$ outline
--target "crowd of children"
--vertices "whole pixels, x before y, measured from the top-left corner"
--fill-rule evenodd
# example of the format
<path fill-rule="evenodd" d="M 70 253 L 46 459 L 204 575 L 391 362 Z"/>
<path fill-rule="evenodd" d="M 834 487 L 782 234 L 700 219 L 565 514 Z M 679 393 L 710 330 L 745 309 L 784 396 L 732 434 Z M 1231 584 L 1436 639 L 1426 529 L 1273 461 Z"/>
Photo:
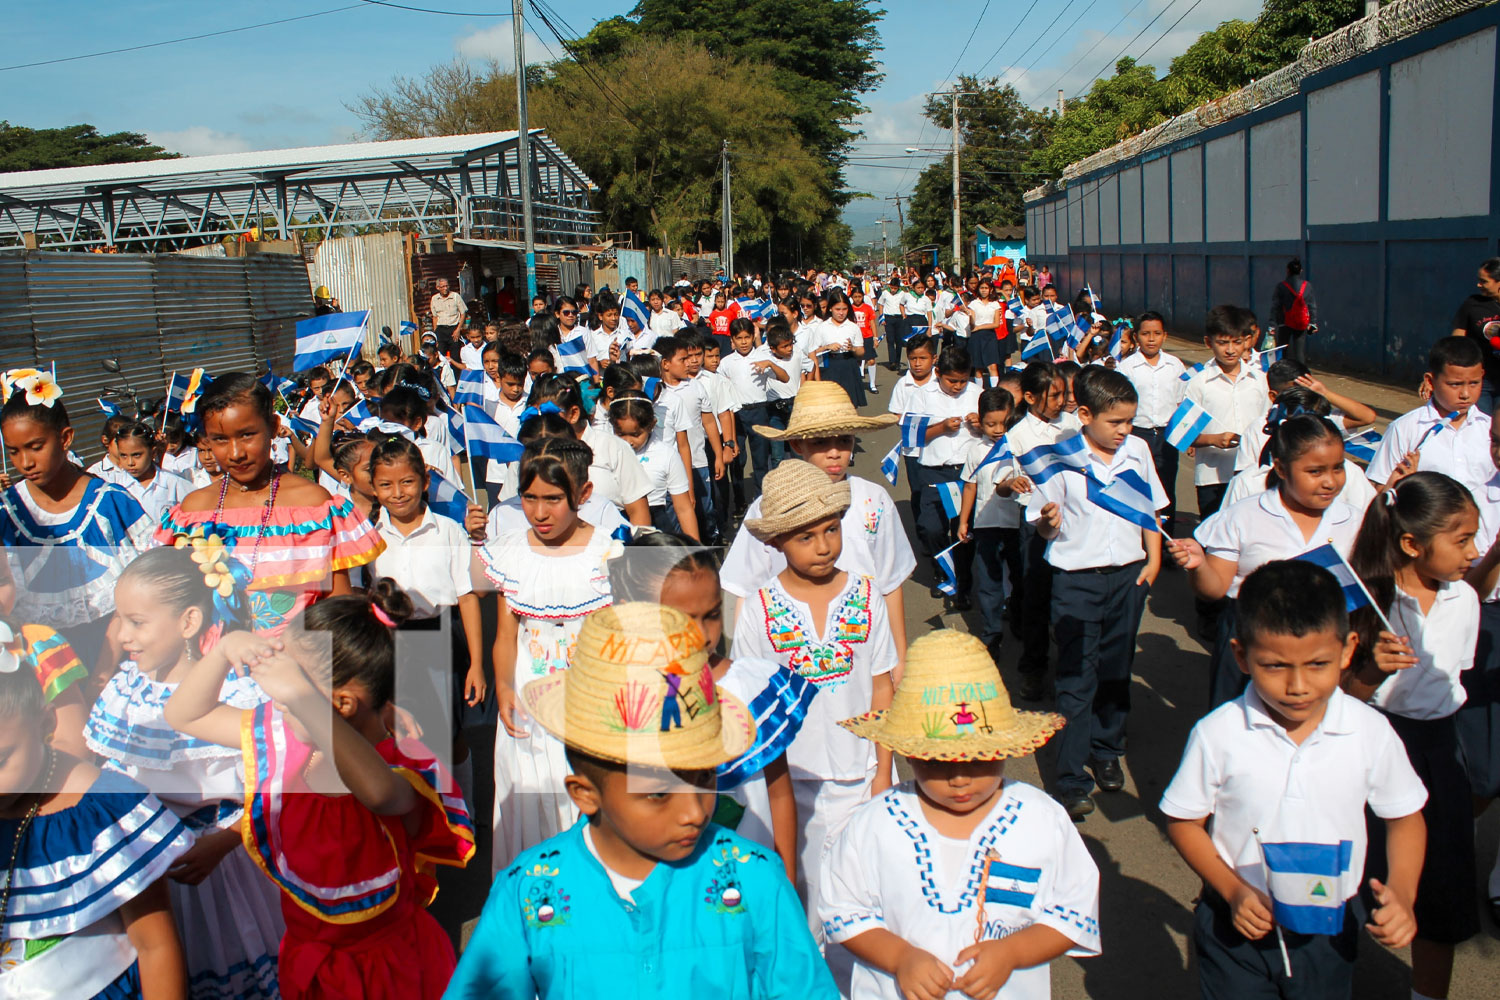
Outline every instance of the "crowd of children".
<path fill-rule="evenodd" d="M 1102 795 L 1124 790 L 1133 666 L 1147 596 L 1163 568 L 1186 572 L 1209 647 L 1208 701 L 1159 804 L 1171 842 L 1201 881 L 1192 945 L 1203 996 L 1349 997 L 1359 938 L 1411 949 L 1413 997 L 1447 997 L 1456 945 L 1479 932 L 1481 889 L 1473 816 L 1500 792 L 1500 441 L 1478 401 L 1485 360 L 1476 340 L 1444 337 L 1430 350 L 1423 402 L 1369 446 L 1375 411 L 1267 352 L 1253 313 L 1226 304 L 1206 316 L 1207 361 L 1191 368 L 1165 351 L 1166 319 L 1154 311 L 1111 323 L 1091 289 L 1061 307 L 1055 283 L 873 279 L 860 270 L 775 281 L 731 280 L 544 298 L 530 322 L 466 326 L 447 345 L 383 343 L 374 358 L 301 373 L 301 390 L 269 374 L 203 374 L 191 407 L 105 420 L 100 460 L 83 469 L 61 385 L 45 370 L 7 372 L 0 421 L 11 484 L 0 497 L 0 861 L 0 998 L 661 997 L 682 989 L 749 998 L 1046 998 L 1052 959 L 1101 953 L 1100 875 L 1079 831 Z M 461 955 L 429 911 L 442 864 L 491 886 Z M 490 866 L 477 865 L 471 738 L 494 735 Z M 917 574 L 970 626 L 909 637 L 903 586 Z M 852 474 L 864 434 L 900 425 L 878 480 Z M 1051 742 L 1045 791 L 1005 774 L 1005 762 Z M 1192 460 L 1198 522 L 1182 536 L 1174 494 L 1182 454 Z M 1010 631 L 1020 648 L 1015 702 L 1051 703 L 1052 711 L 1018 710 L 996 664 Z M 869 413 L 884 341 L 893 381 L 883 413 Z M 890 490 L 906 475 L 913 537 Z M 1500 864 L 1486 894 L 1500 909 Z"/>

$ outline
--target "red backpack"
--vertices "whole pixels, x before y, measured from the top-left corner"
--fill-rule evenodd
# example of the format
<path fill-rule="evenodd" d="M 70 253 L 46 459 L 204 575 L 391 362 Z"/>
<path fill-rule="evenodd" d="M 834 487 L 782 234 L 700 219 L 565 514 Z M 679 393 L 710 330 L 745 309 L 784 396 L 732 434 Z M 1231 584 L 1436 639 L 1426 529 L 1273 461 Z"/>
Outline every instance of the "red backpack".
<path fill-rule="evenodd" d="M 1281 285 L 1294 295 L 1294 301 L 1284 310 L 1283 325 L 1291 330 L 1304 331 L 1310 327 L 1310 313 L 1304 298 L 1304 293 L 1308 283 L 1304 280 L 1298 289 L 1293 290 L 1287 282 L 1283 281 Z"/>

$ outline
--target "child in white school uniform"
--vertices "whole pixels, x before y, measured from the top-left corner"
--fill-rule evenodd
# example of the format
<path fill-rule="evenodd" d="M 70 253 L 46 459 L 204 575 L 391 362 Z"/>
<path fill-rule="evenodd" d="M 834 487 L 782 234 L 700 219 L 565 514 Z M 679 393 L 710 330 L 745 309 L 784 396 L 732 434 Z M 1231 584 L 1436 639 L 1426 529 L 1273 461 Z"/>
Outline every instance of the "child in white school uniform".
<path fill-rule="evenodd" d="M 874 577 L 877 594 L 882 596 L 899 654 L 905 647 L 905 618 L 902 586 L 917 564 L 894 502 L 884 485 L 847 474 L 858 432 L 892 426 L 895 415 L 861 416 L 842 389 L 833 382 L 804 382 L 785 429 L 762 426 L 753 429 L 775 442 L 785 442 L 793 455 L 818 467 L 833 483 L 848 483 L 852 499 L 842 521 L 842 543 L 838 563 L 841 569 Z M 721 576 L 724 589 L 741 598 L 752 596 L 762 584 L 785 569 L 786 559 L 777 548 L 759 539 L 742 525 L 725 557 Z M 762 516 L 759 498 L 747 508 L 746 519 Z"/>
<path fill-rule="evenodd" d="M 1272 489 L 1223 507 L 1200 524 L 1193 539 L 1180 539 L 1171 544 L 1171 557 L 1190 572 L 1190 579 L 1199 598 L 1232 602 L 1219 617 L 1217 640 L 1213 648 L 1210 678 L 1210 703 L 1213 707 L 1238 697 L 1246 682 L 1232 649 L 1235 623 L 1232 605 L 1247 574 L 1268 561 L 1290 558 L 1331 543 L 1342 557 L 1349 558 L 1364 512 L 1338 499 L 1346 477 L 1342 434 L 1324 417 L 1304 413 L 1277 422 L 1272 439 Z"/>
<path fill-rule="evenodd" d="M 1383 712 L 1406 748 L 1408 759 L 1430 794 L 1422 812 L 1426 825 L 1426 848 L 1414 905 L 1417 929 L 1412 951 L 1413 994 L 1433 998 L 1447 997 L 1455 946 L 1479 932 L 1477 881 L 1471 787 L 1461 761 L 1455 717 L 1465 698 L 1461 675 L 1472 668 L 1480 622 L 1479 599 L 1463 577 L 1476 557 L 1477 506 L 1461 483 L 1441 473 L 1420 471 L 1392 483 L 1367 511 L 1349 562 L 1384 613 L 1384 622 L 1369 608 L 1361 608 L 1350 617 L 1359 632 L 1359 648 L 1343 687 Z M 1377 879 L 1386 876 L 1378 858 L 1372 856 L 1366 870 Z M 1371 825 L 1372 854 L 1385 833 L 1379 825 Z"/>
<path fill-rule="evenodd" d="M 892 388 L 887 409 L 899 419 L 909 413 L 917 411 L 921 391 L 933 384 L 938 342 L 936 337 L 928 333 L 913 334 L 906 343 L 907 369 Z M 900 451 L 909 485 L 919 481 L 919 458 L 922 448 L 901 446 Z"/>
<path fill-rule="evenodd" d="M 625 390 L 609 403 L 608 409 L 612 432 L 631 447 L 637 456 L 650 484 L 647 500 L 653 525 L 658 531 L 679 533 L 696 540 L 699 531 L 690 478 L 674 442 L 663 436 L 657 428 L 655 413 L 650 400 L 638 390 Z"/>
<path fill-rule="evenodd" d="M 1004 632 L 1006 577 L 1016 584 L 1021 574 L 1020 511 L 1012 497 L 1030 488 L 1030 481 L 1021 473 L 1013 455 L 1002 460 L 986 461 L 996 443 L 1002 439 L 1015 412 L 1015 400 L 1007 388 L 995 387 L 980 392 L 978 403 L 981 438 L 970 445 L 960 478 L 964 484 L 957 533 L 962 541 L 972 541 L 972 572 L 974 596 L 978 604 L 981 623 L 980 638 L 996 659 Z"/>
<path fill-rule="evenodd" d="M 1237 607 L 1236 657 L 1251 687 L 1198 722 L 1190 735 L 1179 769 L 1161 799 L 1171 842 L 1206 886 L 1195 910 L 1194 945 L 1203 997 L 1228 1000 L 1259 995 L 1309 1000 L 1350 996 L 1361 924 L 1381 945 L 1405 947 L 1417 928 L 1412 911 L 1424 833 L 1420 811 L 1427 794 L 1386 719 L 1340 689 L 1340 678 L 1355 648 L 1342 589 L 1331 573 L 1307 561 L 1269 562 L 1245 578 Z M 1377 907 L 1369 914 L 1359 894 L 1367 843 L 1366 810 L 1372 811 L 1387 834 L 1384 850 L 1369 843 L 1369 854 L 1384 853 L 1390 875 L 1372 886 Z M 1326 867 L 1296 869 L 1284 861 L 1283 845 L 1330 856 Z"/>
<path fill-rule="evenodd" d="M 1275 480 L 1272 474 L 1273 456 L 1270 441 L 1278 424 L 1293 414 L 1312 415 L 1328 419 L 1346 442 L 1348 438 L 1329 400 L 1310 389 L 1293 385 L 1278 396 L 1257 436 L 1264 443 L 1249 467 L 1242 468 L 1231 481 L 1222 505 L 1226 507 L 1246 498 L 1275 487 Z M 1362 514 L 1377 493 L 1365 474 L 1365 470 L 1351 459 L 1346 451 L 1343 463 L 1345 475 L 1338 498 Z M 1248 435 L 1242 442 L 1242 446 L 1250 441 Z"/>
<path fill-rule="evenodd" d="M 976 638 L 951 630 L 938 630 L 918 639 L 909 649 L 907 670 L 888 710 L 843 721 L 846 728 L 907 759 L 916 776 L 857 808 L 830 850 L 820 880 L 818 911 L 826 937 L 849 951 L 857 960 L 846 995 L 853 1000 L 904 1000 L 911 997 L 1003 997 L 1012 1000 L 1044 1000 L 1051 995 L 1049 962 L 1065 954 L 1084 957 L 1100 954 L 1098 870 L 1068 815 L 1040 789 L 1005 775 L 1005 759 L 1033 754 L 1064 724 L 1058 714 L 1015 711 L 994 663 Z"/>
<path fill-rule="evenodd" d="M 950 346 L 938 355 L 935 380 L 917 395 L 913 411 L 931 418 L 925 432 L 926 438 L 918 457 L 918 478 L 911 483 L 917 535 L 926 555 L 931 559 L 957 539 L 955 519 L 948 517 L 941 494 L 948 484 L 958 484 L 969 448 L 982 438 L 978 431 L 979 386 L 973 381 L 974 371 L 967 349 Z M 968 561 L 956 552 L 954 562 L 957 573 L 957 592 L 949 600 L 954 612 L 970 608 Z M 932 597 L 943 596 L 935 583 L 945 577 L 935 566 Z M 984 331 L 975 336 L 989 336 Z"/>
<path fill-rule="evenodd" d="M 764 476 L 771 468 L 772 442 L 752 429 L 757 425 L 771 425 L 771 382 L 787 383 L 798 371 L 775 356 L 769 344 L 755 345 L 755 329 L 748 321 L 736 320 L 730 324 L 732 351 L 720 362 L 719 373 L 732 387 L 741 404 L 735 415 L 736 434 L 741 446 L 740 467 L 747 456 L 752 466 L 749 489 L 741 499 L 747 502 L 759 494 Z M 783 321 L 777 320 L 778 325 L 777 340 L 787 351 L 795 342 Z M 785 424 L 784 414 L 780 426 Z"/>
<path fill-rule="evenodd" d="M 1148 311 L 1138 315 L 1135 324 L 1136 350 L 1119 361 L 1116 370 L 1131 380 L 1140 399 L 1132 432 L 1148 444 L 1158 476 L 1170 501 L 1164 513 L 1164 531 L 1175 536 L 1175 492 L 1180 452 L 1165 441 L 1167 424 L 1182 400 L 1186 388 L 1185 367 L 1179 358 L 1161 349 L 1166 338 L 1165 321 L 1160 313 Z"/>
<path fill-rule="evenodd" d="M 1053 569 L 1051 619 L 1058 643 L 1057 706 L 1069 723 L 1059 740 L 1054 792 L 1072 817 L 1079 820 L 1096 808 L 1090 793 L 1095 785 L 1104 792 L 1120 791 L 1124 785 L 1122 765 L 1136 637 L 1148 592 L 1159 571 L 1162 539 L 1153 514 L 1167 504 L 1146 444 L 1130 434 L 1138 397 L 1128 378 L 1114 371 L 1096 366 L 1081 372 L 1074 381 L 1088 473 L 1069 469 L 1038 483 L 1028 502 L 1026 517 L 1048 541 L 1045 557 Z M 1131 508 L 1149 520 L 1144 525 L 1102 506 L 1092 498 L 1095 484 L 1136 496 Z"/>
<path fill-rule="evenodd" d="M 1390 423 L 1367 469 L 1368 477 L 1378 486 L 1389 483 L 1394 475 L 1409 468 L 1447 474 L 1475 493 L 1494 472 L 1486 453 L 1491 417 L 1476 406 L 1483 382 L 1484 359 L 1477 341 L 1470 337 L 1443 337 L 1430 348 L 1423 385 L 1428 401 Z"/>
<path fill-rule="evenodd" d="M 1235 471 L 1236 456 L 1242 433 L 1263 419 L 1270 406 L 1264 376 L 1259 369 L 1244 365 L 1242 358 L 1244 344 L 1255 322 L 1251 311 L 1234 306 L 1222 305 L 1210 310 L 1205 325 L 1205 343 L 1213 353 L 1215 361 L 1189 379 L 1184 393 L 1213 418 L 1193 443 L 1195 450 L 1194 482 L 1200 516 L 1205 518 L 1217 511 Z"/>
<path fill-rule="evenodd" d="M 124 479 L 115 480 L 135 497 L 153 524 L 159 523 L 163 512 L 170 509 L 194 489 L 193 485 L 183 476 L 167 471 L 158 464 L 159 447 L 152 427 L 142 422 L 136 422 L 120 429 L 113 440 L 113 449 L 119 469 L 126 474 Z"/>
<path fill-rule="evenodd" d="M 812 464 L 789 458 L 767 476 L 760 514 L 744 522 L 758 540 L 775 545 L 786 559 L 786 568 L 767 580 L 741 604 L 734 635 L 733 655 L 775 661 L 818 686 L 804 724 L 785 753 L 798 813 L 798 887 L 811 909 L 818 884 L 819 864 L 829 843 L 858 803 L 891 787 L 890 751 L 872 749 L 838 726 L 840 718 L 889 707 L 897 654 L 885 608 L 872 577 L 839 569 L 840 523 L 852 499 L 848 482 L 833 482 Z M 813 918 L 815 934 L 822 925 Z"/>

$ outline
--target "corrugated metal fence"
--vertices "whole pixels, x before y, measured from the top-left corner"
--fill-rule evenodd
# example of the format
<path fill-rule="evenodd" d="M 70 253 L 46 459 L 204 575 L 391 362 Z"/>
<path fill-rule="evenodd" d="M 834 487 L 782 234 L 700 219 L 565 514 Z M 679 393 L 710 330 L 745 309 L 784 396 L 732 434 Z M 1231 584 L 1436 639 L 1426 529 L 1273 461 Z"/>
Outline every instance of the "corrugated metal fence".
<path fill-rule="evenodd" d="M 127 384 L 145 398 L 161 398 L 171 373 L 202 366 L 212 375 L 236 370 L 261 373 L 268 358 L 279 373 L 290 372 L 297 320 L 312 315 L 312 301 L 303 260 L 291 255 L 269 254 L 233 259 L 173 255 L 94 254 L 28 251 L 0 254 L 0 364 L 5 368 L 55 366 L 76 433 L 75 451 L 90 459 L 98 456 L 103 415 L 94 401 L 105 387 Z M 121 364 L 121 376 L 105 373 L 100 362 L 111 357 Z"/>
<path fill-rule="evenodd" d="M 393 231 L 325 240 L 318 244 L 308 277 L 310 286 L 327 285 L 344 311 L 370 310 L 371 314 L 365 333 L 366 354 L 373 356 L 379 345 L 382 327 L 389 327 L 394 334 L 400 330 L 400 324 L 411 317 L 411 297 L 406 268 L 402 233 Z"/>

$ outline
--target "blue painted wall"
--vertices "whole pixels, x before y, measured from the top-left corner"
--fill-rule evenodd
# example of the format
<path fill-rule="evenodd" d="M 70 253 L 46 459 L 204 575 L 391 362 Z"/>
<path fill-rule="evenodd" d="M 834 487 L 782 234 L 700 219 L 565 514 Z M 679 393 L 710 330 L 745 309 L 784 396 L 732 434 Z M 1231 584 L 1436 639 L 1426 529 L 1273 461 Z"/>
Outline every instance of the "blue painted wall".
<path fill-rule="evenodd" d="M 1473 287 L 1477 265 L 1500 252 L 1500 75 L 1496 71 L 1500 18 L 1500 5 L 1479 9 L 1305 79 L 1299 94 L 1183 140 L 1072 180 L 1066 190 L 1026 205 L 1030 260 L 1049 263 L 1064 295 L 1091 283 L 1113 314 L 1153 309 L 1167 314 L 1174 333 L 1198 335 L 1208 308 L 1226 302 L 1249 306 L 1268 324 L 1271 295 L 1291 256 L 1301 257 L 1316 291 L 1321 333 L 1309 342 L 1309 360 L 1318 365 L 1406 381 L 1419 375 L 1431 342 L 1449 333 L 1451 316 Z M 1413 108 L 1419 108 L 1425 148 L 1416 150 L 1401 135 L 1412 130 Z M 1352 158 L 1349 148 L 1369 149 L 1374 135 L 1378 156 Z M 1458 162 L 1442 153 L 1456 144 L 1468 149 Z M 1227 137 L 1207 156 L 1201 147 Z M 1100 222 L 1101 209 L 1120 218 Z M 1309 190 L 1319 201 L 1309 213 Z"/>

